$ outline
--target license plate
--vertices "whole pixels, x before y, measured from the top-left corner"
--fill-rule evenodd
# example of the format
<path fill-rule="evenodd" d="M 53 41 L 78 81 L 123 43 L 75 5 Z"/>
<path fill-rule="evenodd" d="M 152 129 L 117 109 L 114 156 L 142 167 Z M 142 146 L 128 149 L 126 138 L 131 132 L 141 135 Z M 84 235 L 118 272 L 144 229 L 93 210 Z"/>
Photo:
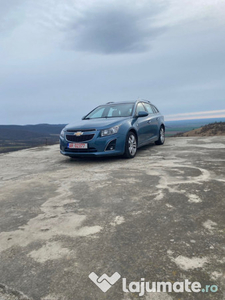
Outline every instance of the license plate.
<path fill-rule="evenodd" d="M 87 149 L 88 148 L 88 144 L 86 143 L 69 143 L 68 146 L 70 149 Z"/>

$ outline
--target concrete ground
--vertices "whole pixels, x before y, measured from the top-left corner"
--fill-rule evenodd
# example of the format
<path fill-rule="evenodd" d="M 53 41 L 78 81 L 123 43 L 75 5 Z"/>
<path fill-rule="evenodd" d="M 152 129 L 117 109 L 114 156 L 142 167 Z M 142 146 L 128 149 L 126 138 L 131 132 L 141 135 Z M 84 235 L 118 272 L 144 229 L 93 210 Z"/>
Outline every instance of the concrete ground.
<path fill-rule="evenodd" d="M 150 146 L 140 149 L 134 159 L 128 160 L 121 158 L 93 159 L 70 159 L 61 155 L 57 146 L 36 148 L 0 155 L 0 292 L 0 299 L 68 300 L 135 299 L 155 300 L 188 299 L 225 299 L 225 137 L 212 137 L 208 138 L 168 138 L 164 146 Z M 186 279 L 200 282 L 202 286 L 209 285 L 218 286 L 218 292 L 202 293 L 187 292 L 147 293 L 140 298 L 134 287 L 129 287 L 131 291 L 123 292 L 121 278 L 104 294 L 89 278 L 90 272 L 95 272 L 99 277 L 105 273 L 110 276 L 117 272 L 128 281 L 126 287 L 133 281 L 139 282 L 143 277 L 146 282 L 163 281 L 173 283 L 177 281 L 182 282 Z"/>

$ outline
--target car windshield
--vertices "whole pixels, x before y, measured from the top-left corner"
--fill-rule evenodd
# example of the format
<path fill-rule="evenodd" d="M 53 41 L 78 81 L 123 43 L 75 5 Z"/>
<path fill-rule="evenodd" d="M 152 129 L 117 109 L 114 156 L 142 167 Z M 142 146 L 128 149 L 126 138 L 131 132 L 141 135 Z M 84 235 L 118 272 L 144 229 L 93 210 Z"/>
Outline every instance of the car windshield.
<path fill-rule="evenodd" d="M 127 103 L 123 104 L 116 104 L 106 105 L 100 106 L 95 109 L 87 115 L 84 119 L 106 118 L 123 117 L 128 117 L 132 115 L 132 113 L 134 105 L 133 103 Z"/>

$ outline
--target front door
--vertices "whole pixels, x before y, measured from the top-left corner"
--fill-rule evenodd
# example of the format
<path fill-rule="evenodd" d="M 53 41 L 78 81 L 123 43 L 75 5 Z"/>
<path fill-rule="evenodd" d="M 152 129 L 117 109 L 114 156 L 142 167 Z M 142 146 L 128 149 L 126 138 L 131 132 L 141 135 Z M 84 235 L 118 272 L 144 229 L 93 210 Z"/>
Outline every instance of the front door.
<path fill-rule="evenodd" d="M 143 104 L 147 111 L 149 115 L 148 114 L 147 121 L 147 132 L 146 139 L 149 140 L 157 136 L 158 134 L 158 121 L 157 116 L 153 111 L 151 105 L 147 103 L 143 103 Z"/>

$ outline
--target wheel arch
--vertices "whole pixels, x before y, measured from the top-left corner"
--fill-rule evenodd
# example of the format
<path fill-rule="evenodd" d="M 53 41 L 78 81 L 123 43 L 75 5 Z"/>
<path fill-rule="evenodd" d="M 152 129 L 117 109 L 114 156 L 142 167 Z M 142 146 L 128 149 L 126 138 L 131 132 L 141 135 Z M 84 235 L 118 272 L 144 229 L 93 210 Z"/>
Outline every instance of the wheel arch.
<path fill-rule="evenodd" d="M 163 122 L 160 127 L 161 128 L 162 126 L 165 132 L 165 126 Z"/>
<path fill-rule="evenodd" d="M 138 136 L 137 132 L 134 128 L 130 128 L 127 133 L 128 136 L 129 132 L 133 132 L 135 134 L 137 142 L 137 147 L 138 145 Z"/>

